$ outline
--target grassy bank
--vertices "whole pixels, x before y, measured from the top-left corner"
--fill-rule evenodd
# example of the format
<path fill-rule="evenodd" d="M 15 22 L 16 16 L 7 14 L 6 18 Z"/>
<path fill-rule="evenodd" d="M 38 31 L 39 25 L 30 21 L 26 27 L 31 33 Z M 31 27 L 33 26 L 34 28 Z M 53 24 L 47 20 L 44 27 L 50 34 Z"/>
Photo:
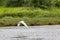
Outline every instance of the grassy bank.
<path fill-rule="evenodd" d="M 0 11 L 0 26 L 7 26 L 16 25 L 20 20 L 24 20 L 28 25 L 46 25 L 50 24 L 48 25 L 56 24 L 60 24 L 60 9 L 59 8 L 55 8 L 48 10 L 49 9 L 45 10 L 38 8 L 33 8 L 25 7 L 11 8 L 2 8 L 1 6 Z"/>

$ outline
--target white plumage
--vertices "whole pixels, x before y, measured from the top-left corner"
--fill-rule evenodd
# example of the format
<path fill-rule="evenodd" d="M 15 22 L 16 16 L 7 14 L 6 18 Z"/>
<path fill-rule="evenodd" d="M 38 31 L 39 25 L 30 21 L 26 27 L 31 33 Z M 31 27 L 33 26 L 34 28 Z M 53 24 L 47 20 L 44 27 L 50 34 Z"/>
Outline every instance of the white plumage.
<path fill-rule="evenodd" d="M 22 24 L 26 27 L 28 27 L 26 23 L 23 21 L 21 21 L 16 25 L 19 26 Z"/>

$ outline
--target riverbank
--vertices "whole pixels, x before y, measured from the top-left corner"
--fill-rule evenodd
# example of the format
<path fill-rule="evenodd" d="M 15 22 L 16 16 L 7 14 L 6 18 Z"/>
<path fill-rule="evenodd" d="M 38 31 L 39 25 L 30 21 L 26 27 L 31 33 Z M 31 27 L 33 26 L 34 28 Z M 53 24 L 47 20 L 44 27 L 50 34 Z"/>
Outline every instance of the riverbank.
<path fill-rule="evenodd" d="M 1 6 L 0 11 L 0 26 L 15 26 L 18 22 L 22 20 L 26 22 L 28 26 L 29 25 L 33 25 L 31 26 L 37 25 L 35 26 L 40 25 L 53 25 L 60 24 L 60 8 L 46 9 L 35 8 L 25 7 L 19 7 L 15 8 L 17 7 L 13 8 L 2 8 Z"/>

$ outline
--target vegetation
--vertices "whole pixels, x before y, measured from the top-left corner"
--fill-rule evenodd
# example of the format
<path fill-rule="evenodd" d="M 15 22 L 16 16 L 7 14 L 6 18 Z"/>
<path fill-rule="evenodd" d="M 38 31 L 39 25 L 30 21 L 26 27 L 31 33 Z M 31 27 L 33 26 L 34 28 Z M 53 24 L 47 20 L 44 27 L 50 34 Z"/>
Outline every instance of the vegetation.
<path fill-rule="evenodd" d="M 50 24 L 48 25 L 56 24 L 60 24 L 60 0 L 0 0 L 0 26 L 13 26 L 17 24 L 20 20 L 24 20 L 28 25 L 45 25 Z"/>
<path fill-rule="evenodd" d="M 45 10 L 38 8 L 34 9 L 36 8 L 26 7 L 16 7 L 18 8 L 14 7 L 16 8 L 10 8 L 12 7 L 8 8 L 4 7 L 6 8 L 0 8 L 0 26 L 11 26 L 12 25 L 13 26 L 17 24 L 20 20 L 24 20 L 28 25 L 49 25 L 56 24 L 60 24 L 60 9 L 58 8 L 54 8 L 49 10 L 45 9 Z"/>
<path fill-rule="evenodd" d="M 47 8 L 56 7 L 60 7 L 60 0 L 0 0 L 0 6 L 9 7 L 34 7 L 45 8 L 46 9 Z"/>

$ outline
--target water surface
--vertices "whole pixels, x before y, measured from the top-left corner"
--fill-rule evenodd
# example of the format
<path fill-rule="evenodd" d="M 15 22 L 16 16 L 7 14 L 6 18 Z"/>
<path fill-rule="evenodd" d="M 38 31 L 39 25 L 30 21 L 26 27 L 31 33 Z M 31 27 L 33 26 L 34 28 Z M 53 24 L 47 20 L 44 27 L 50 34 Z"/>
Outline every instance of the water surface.
<path fill-rule="evenodd" d="M 16 27 L 18 26 L 14 27 L 15 26 L 7 27 L 1 27 L 0 30 L 0 40 L 60 40 L 60 25 L 54 25 L 48 26 L 49 25 L 45 26 L 29 26 L 29 28 L 27 28 L 20 26 L 22 27 Z"/>

